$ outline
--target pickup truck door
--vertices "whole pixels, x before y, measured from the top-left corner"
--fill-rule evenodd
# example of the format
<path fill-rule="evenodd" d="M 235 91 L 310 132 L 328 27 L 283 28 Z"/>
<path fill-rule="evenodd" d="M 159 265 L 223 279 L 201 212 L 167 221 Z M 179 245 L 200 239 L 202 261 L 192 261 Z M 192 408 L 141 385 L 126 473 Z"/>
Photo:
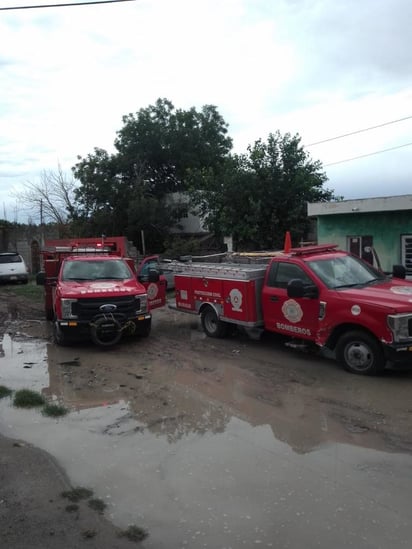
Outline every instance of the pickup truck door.
<path fill-rule="evenodd" d="M 316 334 L 318 329 L 320 304 L 318 297 L 289 298 L 287 294 L 287 285 L 291 279 L 301 279 L 305 285 L 316 285 L 310 277 L 300 266 L 291 262 L 274 260 L 269 267 L 264 286 L 262 290 L 262 307 L 265 330 L 281 333 L 294 337 L 312 340 L 316 338 Z"/>
<path fill-rule="evenodd" d="M 166 303 L 166 280 L 164 275 L 160 274 L 161 268 L 160 270 L 159 257 L 157 256 L 148 256 L 141 261 L 137 266 L 136 271 L 138 281 L 146 288 L 148 296 L 149 308 L 152 309 L 164 306 Z M 156 283 L 149 280 L 149 273 L 152 269 L 159 273 L 159 279 Z"/>

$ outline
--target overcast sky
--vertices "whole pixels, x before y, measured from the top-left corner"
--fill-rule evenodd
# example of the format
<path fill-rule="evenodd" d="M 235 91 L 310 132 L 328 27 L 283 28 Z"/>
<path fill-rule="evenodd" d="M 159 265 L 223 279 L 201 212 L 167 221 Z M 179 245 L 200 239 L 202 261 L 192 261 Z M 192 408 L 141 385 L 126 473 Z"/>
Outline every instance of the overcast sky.
<path fill-rule="evenodd" d="M 412 0 L 137 0 L 115 4 L 4 11 L 0 12 L 0 218 L 23 222 L 13 194 L 25 181 L 37 181 L 43 170 L 57 170 L 58 162 L 68 173 L 79 155 L 85 156 L 98 146 L 112 152 L 116 133 L 122 126 L 122 116 L 153 104 L 159 97 L 168 99 L 179 109 L 200 108 L 206 104 L 215 104 L 228 125 L 235 152 L 246 152 L 247 145 L 276 131 L 298 133 L 313 158 L 322 161 L 329 179 L 327 186 L 346 199 L 412 194 L 412 145 L 344 163 L 347 159 L 412 143 Z M 349 137 L 310 147 L 314 142 L 397 120 L 408 119 Z M 0 7 L 39 5 L 41 0 L 1 0 Z"/>

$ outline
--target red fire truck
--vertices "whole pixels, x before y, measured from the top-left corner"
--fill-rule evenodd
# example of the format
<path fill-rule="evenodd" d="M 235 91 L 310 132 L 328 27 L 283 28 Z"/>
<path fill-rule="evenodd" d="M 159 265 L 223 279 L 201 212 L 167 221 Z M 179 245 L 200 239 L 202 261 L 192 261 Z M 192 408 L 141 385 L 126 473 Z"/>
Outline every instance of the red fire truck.
<path fill-rule="evenodd" d="M 136 261 L 129 253 L 129 243 L 125 237 L 103 237 L 54 240 L 47 240 L 42 251 L 44 271 L 37 275 L 37 283 L 45 286 L 45 308 L 46 318 L 53 321 L 55 343 L 63 345 L 73 340 L 90 338 L 99 346 L 110 346 L 118 342 L 123 334 L 135 334 L 141 336 L 148 336 L 151 328 L 151 309 L 164 306 L 166 301 L 165 280 L 156 269 L 150 268 L 153 264 L 151 256 L 146 258 L 136 267 Z"/>
<path fill-rule="evenodd" d="M 204 332 L 211 337 L 224 337 L 232 324 L 251 329 L 274 332 L 333 351 L 337 360 L 350 372 L 369 375 L 377 374 L 383 370 L 387 362 L 412 361 L 412 283 L 405 280 L 401 266 L 394 266 L 393 274 L 389 276 L 355 256 L 340 250 L 333 244 L 291 248 L 283 252 L 276 252 L 263 263 L 250 263 L 246 264 L 230 263 L 213 264 L 197 263 L 188 264 L 183 271 L 175 275 L 176 303 L 172 308 L 200 315 Z"/>

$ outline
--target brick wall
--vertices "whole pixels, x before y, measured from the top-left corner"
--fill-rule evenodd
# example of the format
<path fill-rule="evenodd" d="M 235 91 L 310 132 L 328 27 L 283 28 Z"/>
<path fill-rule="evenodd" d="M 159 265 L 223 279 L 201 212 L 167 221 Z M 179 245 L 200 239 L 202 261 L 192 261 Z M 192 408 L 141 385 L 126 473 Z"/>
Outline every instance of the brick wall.
<path fill-rule="evenodd" d="M 0 251 L 15 251 L 21 254 L 25 261 L 31 273 L 34 274 L 40 269 L 40 259 L 39 252 L 42 248 L 45 239 L 50 238 L 58 238 L 58 231 L 56 227 L 52 226 L 20 225 L 2 226 L 0 223 Z"/>

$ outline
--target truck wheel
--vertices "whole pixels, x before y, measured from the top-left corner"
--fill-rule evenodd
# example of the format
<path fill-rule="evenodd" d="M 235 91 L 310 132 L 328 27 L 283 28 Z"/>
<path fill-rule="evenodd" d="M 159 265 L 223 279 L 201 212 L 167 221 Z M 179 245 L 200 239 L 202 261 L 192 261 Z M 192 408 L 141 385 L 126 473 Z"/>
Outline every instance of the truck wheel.
<path fill-rule="evenodd" d="M 102 347 L 106 347 L 114 345 L 119 342 L 122 336 L 122 331 L 120 323 L 114 318 L 109 319 L 102 317 L 95 320 L 91 323 L 91 338 L 93 342 L 97 345 Z"/>
<path fill-rule="evenodd" d="M 219 320 L 217 315 L 215 311 L 212 307 L 208 306 L 202 310 L 201 315 L 201 320 L 203 329 L 207 336 L 217 338 L 222 338 L 226 336 L 228 327 L 227 323 Z"/>
<path fill-rule="evenodd" d="M 53 321 L 53 338 L 55 343 L 60 346 L 66 346 L 69 344 L 67 336 L 65 334 L 60 327 L 57 321 Z"/>
<path fill-rule="evenodd" d="M 377 375 L 383 372 L 385 364 L 385 360 L 382 347 L 374 337 L 362 331 L 351 331 L 342 335 L 338 341 L 336 348 L 336 356 L 339 363 L 349 372 L 360 375 Z"/>
<path fill-rule="evenodd" d="M 136 332 L 135 332 L 138 337 L 147 337 L 150 335 L 151 329 L 151 319 L 148 320 L 140 321 L 136 324 Z"/>

